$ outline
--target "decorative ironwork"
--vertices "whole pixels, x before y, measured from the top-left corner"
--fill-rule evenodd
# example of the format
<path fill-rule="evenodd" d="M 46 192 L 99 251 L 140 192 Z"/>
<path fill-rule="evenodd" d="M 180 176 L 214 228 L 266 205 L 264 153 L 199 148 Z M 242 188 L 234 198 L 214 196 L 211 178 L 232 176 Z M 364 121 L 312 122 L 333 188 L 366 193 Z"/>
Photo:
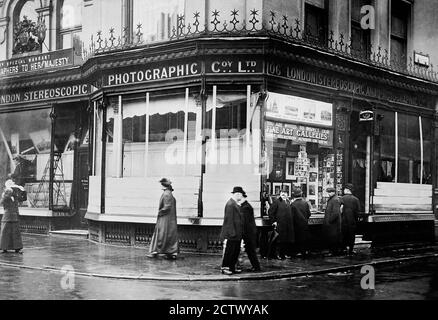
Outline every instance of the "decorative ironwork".
<path fill-rule="evenodd" d="M 331 30 L 311 30 L 305 27 L 299 19 L 291 23 L 288 16 L 271 11 L 265 22 L 259 10 L 254 9 L 250 10 L 247 21 L 241 18 L 239 10 L 234 9 L 229 12 L 229 19 L 223 18 L 224 14 L 217 10 L 211 11 L 210 16 L 205 25 L 201 24 L 201 12 L 195 12 L 189 22 L 184 15 L 178 15 L 177 20 L 170 33 L 168 39 L 160 40 L 161 42 L 196 37 L 235 36 L 267 36 L 280 39 L 292 43 L 296 43 L 320 50 L 329 52 L 365 63 L 438 83 L 438 73 L 433 70 L 433 66 L 426 67 L 413 64 L 412 58 L 407 59 L 407 56 L 390 56 L 388 50 L 379 46 L 375 48 L 371 45 L 364 46 L 363 42 L 341 33 L 336 34 Z M 101 31 L 97 32 L 96 38 L 92 38 L 87 50 L 83 44 L 83 60 L 98 54 L 133 47 L 144 46 L 159 42 L 160 41 L 145 41 L 143 38 L 142 25 L 138 24 L 132 37 L 128 29 L 124 29 L 121 35 L 116 40 L 113 27 L 109 31 L 108 38 L 104 38 Z"/>

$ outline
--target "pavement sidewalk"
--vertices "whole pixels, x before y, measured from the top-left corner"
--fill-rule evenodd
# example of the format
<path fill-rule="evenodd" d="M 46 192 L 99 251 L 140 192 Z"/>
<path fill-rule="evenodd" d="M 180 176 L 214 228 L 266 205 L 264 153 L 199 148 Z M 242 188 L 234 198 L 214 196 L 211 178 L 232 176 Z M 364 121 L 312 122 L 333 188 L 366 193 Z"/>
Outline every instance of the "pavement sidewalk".
<path fill-rule="evenodd" d="M 59 236 L 23 234 L 24 255 L 12 253 L 0 254 L 0 267 L 4 266 L 54 272 L 64 272 L 72 267 L 76 275 L 121 279 L 173 281 L 230 281 L 287 278 L 319 274 L 344 272 L 348 270 L 361 268 L 365 264 L 375 265 L 386 264 L 438 257 L 438 246 L 427 246 L 402 250 L 393 248 L 385 250 L 360 252 L 353 257 L 328 257 L 322 254 L 315 254 L 306 259 L 296 258 L 289 260 L 261 260 L 262 272 L 255 273 L 244 270 L 251 267 L 247 258 L 243 258 L 243 273 L 229 276 L 220 274 L 221 254 L 199 254 L 183 252 L 178 260 L 174 261 L 160 258 L 152 259 L 146 257 L 147 248 L 120 247 L 90 242 L 86 239 L 81 239 Z"/>

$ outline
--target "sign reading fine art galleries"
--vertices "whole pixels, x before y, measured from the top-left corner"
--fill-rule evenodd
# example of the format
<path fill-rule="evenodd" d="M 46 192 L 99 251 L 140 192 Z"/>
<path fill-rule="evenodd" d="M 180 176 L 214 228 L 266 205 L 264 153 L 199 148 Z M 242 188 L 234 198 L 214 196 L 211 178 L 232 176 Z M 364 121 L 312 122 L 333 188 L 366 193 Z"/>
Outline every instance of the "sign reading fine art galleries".
<path fill-rule="evenodd" d="M 265 140 L 282 139 L 291 140 L 298 143 L 307 143 L 305 142 L 317 143 L 321 146 L 329 147 L 333 147 L 333 130 L 313 127 L 303 126 L 293 124 L 272 122 L 267 120 L 265 123 Z"/>
<path fill-rule="evenodd" d="M 44 70 L 48 70 L 55 69 L 59 67 L 64 67 L 73 64 L 73 49 L 66 49 L 62 50 L 54 51 L 41 54 L 37 55 L 25 56 L 2 61 L 0 61 L 0 77 L 4 77 L 18 75 L 24 73 Z"/>

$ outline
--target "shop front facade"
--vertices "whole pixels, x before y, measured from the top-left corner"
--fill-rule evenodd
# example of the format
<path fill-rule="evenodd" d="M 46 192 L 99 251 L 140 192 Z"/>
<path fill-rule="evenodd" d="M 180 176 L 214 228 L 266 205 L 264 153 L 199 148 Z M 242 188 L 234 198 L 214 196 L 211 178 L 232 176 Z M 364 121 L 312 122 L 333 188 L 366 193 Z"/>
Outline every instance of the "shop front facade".
<path fill-rule="evenodd" d="M 89 99 L 93 110 L 92 146 L 89 205 L 86 217 L 90 225 L 90 238 L 95 241 L 131 245 L 147 246 L 152 236 L 161 189 L 158 180 L 164 176 L 173 181 L 177 206 L 180 241 L 182 248 L 189 250 L 212 251 L 221 249 L 219 235 L 223 217 L 223 209 L 233 187 L 240 184 L 247 192 L 260 228 L 267 226 L 266 195 L 275 196 L 284 185 L 291 191 L 296 186 L 302 188 L 312 211 L 310 222 L 315 242 L 322 244 L 320 229 L 327 200 L 326 188 L 335 187 L 340 195 L 345 183 L 353 183 L 361 204 L 361 231 L 366 239 L 376 241 L 431 240 L 434 232 L 433 189 L 436 173 L 436 158 L 434 137 L 436 86 L 390 73 L 377 66 L 364 66 L 306 48 L 297 48 L 268 37 L 256 40 L 246 37 L 230 48 L 230 39 L 192 39 L 167 47 L 166 54 L 152 48 L 120 54 L 103 54 L 90 59 L 83 65 L 84 71 L 98 69 L 99 75 L 90 73 L 87 81 L 97 88 Z"/>
<path fill-rule="evenodd" d="M 327 200 L 326 188 L 334 187 L 340 195 L 346 183 L 352 183 L 361 204 L 360 233 L 373 242 L 423 240 L 432 240 L 437 211 L 437 120 L 438 76 L 433 70 L 412 65 L 399 68 L 384 51 L 358 50 L 354 41 L 344 42 L 342 34 L 314 38 L 297 23 L 292 25 L 272 12 L 260 16 L 255 9 L 246 14 L 247 23 L 238 22 L 238 11 L 232 11 L 228 25 L 222 22 L 218 10 L 213 11 L 204 31 L 198 13 L 187 25 L 181 16 L 171 16 L 176 24 L 161 41 L 142 42 L 141 26 L 131 35 L 124 34 L 116 39 L 113 28 L 106 40 L 100 31 L 88 49 L 84 47 L 80 58 L 75 49 L 56 50 L 46 53 L 17 54 L 13 59 L 1 61 L 0 128 L 1 184 L 10 175 L 28 191 L 28 200 L 20 206 L 23 230 L 46 233 L 53 229 L 86 228 L 92 241 L 127 245 L 148 246 L 153 233 L 161 190 L 158 181 L 165 176 L 172 181 L 176 196 L 180 243 L 183 250 L 206 251 L 222 250 L 219 237 L 224 207 L 234 186 L 242 186 L 255 210 L 256 221 L 260 229 L 269 227 L 266 206 L 267 196 L 276 196 L 281 188 L 301 187 L 312 211 L 310 221 L 314 244 L 323 246 L 320 229 Z"/>
<path fill-rule="evenodd" d="M 1 66 L 10 65 L 17 69 L 12 73 L 2 73 L 1 78 L 0 111 L 1 162 L 0 167 L 0 183 L 3 187 L 6 180 L 13 179 L 15 183 L 24 187 L 27 193 L 27 200 L 20 204 L 21 225 L 24 232 L 47 233 L 52 230 L 70 228 L 86 228 L 87 224 L 84 219 L 88 198 L 86 182 L 88 178 L 86 164 L 88 160 L 88 122 L 87 113 L 89 85 L 80 82 L 80 69 L 74 63 L 74 52 L 68 49 L 44 54 L 25 55 L 1 62 Z M 63 66 L 69 70 L 61 70 L 53 61 L 64 61 Z M 85 166 L 81 170 L 80 165 L 85 159 Z"/>

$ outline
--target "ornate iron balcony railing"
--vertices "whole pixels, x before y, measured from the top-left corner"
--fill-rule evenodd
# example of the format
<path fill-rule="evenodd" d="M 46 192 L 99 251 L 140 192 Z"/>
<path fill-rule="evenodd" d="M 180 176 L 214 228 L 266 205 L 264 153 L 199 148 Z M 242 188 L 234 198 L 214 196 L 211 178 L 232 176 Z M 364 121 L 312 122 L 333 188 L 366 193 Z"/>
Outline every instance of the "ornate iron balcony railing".
<path fill-rule="evenodd" d="M 197 37 L 234 36 L 267 36 L 281 39 L 292 43 L 296 43 L 332 53 L 365 63 L 434 82 L 438 82 L 438 73 L 433 70 L 434 66 L 426 67 L 414 64 L 412 57 L 389 55 L 388 50 L 380 47 L 373 47 L 371 43 L 365 44 L 341 33 L 335 35 L 333 31 L 321 30 L 310 32 L 311 28 L 305 28 L 297 18 L 292 24 L 286 15 L 279 15 L 271 10 L 267 21 L 261 21 L 262 17 L 257 9 L 251 9 L 248 21 L 239 18 L 239 10 L 231 10 L 229 20 L 222 19 L 220 12 L 216 10 L 212 11 L 207 23 L 201 24 L 199 11 L 194 13 L 191 21 L 187 23 L 184 15 L 178 15 L 176 23 L 167 38 L 159 41 L 145 41 L 143 36 L 142 25 L 138 24 L 134 30 L 124 29 L 121 35 L 116 37 L 114 28 L 110 28 L 108 37 L 103 36 L 102 31 L 98 31 L 95 38 L 91 36 L 89 47 L 82 46 L 82 54 L 84 61 L 93 56 L 104 53 L 149 45 L 167 41 Z"/>

